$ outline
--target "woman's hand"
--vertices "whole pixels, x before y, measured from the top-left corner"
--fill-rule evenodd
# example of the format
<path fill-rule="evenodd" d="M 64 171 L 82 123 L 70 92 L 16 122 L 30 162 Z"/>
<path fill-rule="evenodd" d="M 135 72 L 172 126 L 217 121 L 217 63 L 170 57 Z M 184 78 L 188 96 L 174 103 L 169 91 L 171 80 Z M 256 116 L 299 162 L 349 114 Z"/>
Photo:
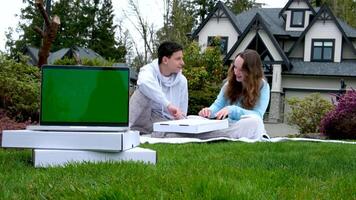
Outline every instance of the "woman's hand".
<path fill-rule="evenodd" d="M 223 119 L 224 119 L 228 116 L 229 112 L 230 111 L 226 108 L 228 107 L 225 107 L 216 113 L 216 119 L 220 119 L 218 120 Z"/>
<path fill-rule="evenodd" d="M 203 109 L 199 111 L 198 115 L 202 117 L 209 118 L 210 118 L 211 114 L 211 110 L 208 108 L 207 107 L 203 108 Z"/>

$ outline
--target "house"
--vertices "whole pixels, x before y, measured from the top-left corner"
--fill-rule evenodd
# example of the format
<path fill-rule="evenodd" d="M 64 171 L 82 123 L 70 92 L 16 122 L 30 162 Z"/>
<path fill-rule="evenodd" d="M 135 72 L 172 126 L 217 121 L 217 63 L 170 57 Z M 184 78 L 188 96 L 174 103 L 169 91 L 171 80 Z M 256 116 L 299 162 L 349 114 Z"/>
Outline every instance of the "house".
<path fill-rule="evenodd" d="M 94 59 L 105 60 L 103 57 L 91 49 L 77 46 L 74 46 L 70 48 L 63 48 L 57 51 L 50 53 L 49 58 L 48 56 L 47 63 L 50 64 L 54 64 L 56 60 L 59 60 L 65 58 L 65 57 L 70 58 L 75 58 L 79 63 L 84 59 Z M 28 65 L 29 64 L 33 65 L 37 65 L 38 61 L 38 55 L 39 49 L 35 47 L 27 46 L 26 48 L 25 46 L 24 54 L 29 56 L 30 58 Z"/>
<path fill-rule="evenodd" d="M 56 60 L 60 60 L 66 58 L 74 58 L 79 64 L 84 59 L 97 59 L 105 61 L 105 59 L 100 55 L 91 49 L 77 46 L 74 46 L 70 48 L 63 48 L 50 54 L 47 60 L 48 64 L 54 64 Z M 30 60 L 29 59 L 28 64 L 36 66 L 38 62 L 38 55 L 39 49 L 34 47 L 28 46 L 27 45 L 24 50 L 23 54 L 29 56 Z M 130 68 L 130 90 L 134 89 L 134 88 L 136 84 L 138 75 L 137 75 L 136 71 Z M 113 66 L 118 67 L 129 67 L 127 64 L 123 63 L 114 63 Z"/>
<path fill-rule="evenodd" d="M 285 100 L 291 97 L 303 97 L 311 93 L 318 92 L 324 97 L 330 99 L 330 93 L 337 93 L 340 88 L 340 82 L 344 81 L 348 87 L 356 88 L 356 30 L 335 16 L 328 6 L 324 5 L 319 8 L 313 8 L 308 0 L 289 0 L 283 8 L 256 8 L 234 15 L 220 0 L 208 16 L 192 34 L 193 38 L 198 41 L 203 50 L 207 47 L 212 38 L 219 36 L 221 40 L 221 48 L 224 55 L 224 64 L 229 65 L 237 54 L 246 49 L 255 49 L 261 56 L 265 75 L 271 87 L 271 100 L 268 110 L 268 122 L 281 122 L 285 120 L 286 115 L 290 110 Z"/>

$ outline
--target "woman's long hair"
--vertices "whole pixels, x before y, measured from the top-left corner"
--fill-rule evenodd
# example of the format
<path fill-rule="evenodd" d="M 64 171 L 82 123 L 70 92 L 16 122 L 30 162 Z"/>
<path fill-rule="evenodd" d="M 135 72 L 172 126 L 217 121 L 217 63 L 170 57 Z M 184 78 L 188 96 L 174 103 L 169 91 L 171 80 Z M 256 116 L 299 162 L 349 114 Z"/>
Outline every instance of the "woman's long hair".
<path fill-rule="evenodd" d="M 229 99 L 231 104 L 235 103 L 236 101 L 241 100 L 242 107 L 248 109 L 252 109 L 255 105 L 260 95 L 260 87 L 261 81 L 264 76 L 263 72 L 262 63 L 259 54 L 254 50 L 247 49 L 236 56 L 234 61 L 239 56 L 244 60 L 242 68 L 242 71 L 244 75 L 244 78 L 243 82 L 239 82 L 236 80 L 236 76 L 234 72 L 234 62 L 232 64 L 229 69 L 228 74 L 228 83 L 227 88 L 225 92 L 225 98 Z"/>

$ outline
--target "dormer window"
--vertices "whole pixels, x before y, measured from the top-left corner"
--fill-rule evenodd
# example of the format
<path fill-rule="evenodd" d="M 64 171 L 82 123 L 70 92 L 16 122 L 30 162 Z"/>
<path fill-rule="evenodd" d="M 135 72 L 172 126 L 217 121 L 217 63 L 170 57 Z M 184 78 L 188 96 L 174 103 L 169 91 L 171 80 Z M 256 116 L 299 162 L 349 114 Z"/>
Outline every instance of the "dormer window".
<path fill-rule="evenodd" d="M 335 40 L 333 39 L 313 39 L 312 42 L 312 50 L 311 61 L 324 62 L 329 62 L 334 60 L 334 46 Z"/>
<path fill-rule="evenodd" d="M 291 25 L 289 26 L 294 27 L 304 27 L 304 20 L 305 14 L 305 10 L 292 10 L 291 13 L 292 14 L 291 17 Z"/>

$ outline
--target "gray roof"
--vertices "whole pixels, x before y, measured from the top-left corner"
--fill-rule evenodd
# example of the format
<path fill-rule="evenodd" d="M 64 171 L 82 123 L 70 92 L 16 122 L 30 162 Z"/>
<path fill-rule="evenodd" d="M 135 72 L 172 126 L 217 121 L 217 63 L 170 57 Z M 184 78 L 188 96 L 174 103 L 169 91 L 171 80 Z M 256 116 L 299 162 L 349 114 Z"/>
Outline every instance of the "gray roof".
<path fill-rule="evenodd" d="M 304 62 L 303 60 L 299 59 L 290 59 L 291 63 L 293 67 L 290 71 L 286 71 L 282 73 L 284 74 L 303 75 L 315 75 L 336 76 L 351 76 L 355 77 L 356 75 L 356 60 L 346 60 L 339 63 L 331 62 Z"/>
<path fill-rule="evenodd" d="M 286 31 L 285 28 L 285 22 L 283 18 L 279 16 L 279 12 L 280 12 L 282 8 L 254 8 L 236 15 L 236 20 L 234 20 L 237 24 L 238 27 L 243 31 L 245 30 L 249 23 L 257 13 L 259 13 L 267 24 L 266 24 L 269 28 L 272 34 L 275 35 L 298 37 L 302 34 L 303 31 Z M 351 27 L 342 20 L 337 18 L 337 20 L 341 26 L 341 27 L 344 31 L 347 37 L 356 38 L 356 29 Z M 315 8 L 315 11 L 318 12 L 320 8 Z"/>
<path fill-rule="evenodd" d="M 70 49 L 75 52 L 81 59 L 85 58 L 90 59 L 97 58 L 95 59 L 106 60 L 103 57 L 91 49 L 89 48 L 84 48 L 76 46 Z"/>
<path fill-rule="evenodd" d="M 72 57 L 77 56 L 81 59 L 85 58 L 86 59 L 91 59 L 95 58 L 96 59 L 105 60 L 103 57 L 91 49 L 87 48 L 77 47 L 79 46 L 73 46 L 75 47 L 67 48 L 63 48 L 55 52 L 51 53 L 50 54 L 47 60 L 48 64 L 52 64 L 57 60 L 63 59 L 65 57 Z M 24 52 L 25 54 L 30 56 L 31 60 L 28 62 L 33 65 L 37 65 L 38 61 L 38 54 L 39 50 L 38 48 L 27 46 L 29 47 L 26 47 Z"/>
<path fill-rule="evenodd" d="M 87 48 L 80 47 L 78 46 L 73 46 L 75 47 L 68 48 L 64 48 L 50 54 L 48 61 L 49 64 L 52 64 L 57 60 L 61 59 L 65 57 L 70 57 L 70 58 L 74 57 L 78 57 L 80 60 L 85 59 L 94 59 L 105 60 L 103 57 L 91 49 Z"/>
<path fill-rule="evenodd" d="M 340 25 L 344 31 L 347 37 L 354 38 L 356 38 L 356 29 L 352 27 L 346 23 L 342 20 L 338 18 L 337 19 L 337 20 Z"/>
<path fill-rule="evenodd" d="M 242 33 L 237 41 L 233 46 L 226 56 L 224 61 L 227 61 L 250 29 L 259 24 L 263 26 L 269 36 L 278 40 L 278 36 L 286 36 L 298 41 L 292 46 L 291 50 L 300 42 L 301 42 L 307 32 L 319 18 L 318 17 L 325 12 L 329 13 L 332 18 L 341 32 L 346 42 L 351 45 L 354 52 L 356 51 L 352 43 L 356 38 L 356 28 L 351 27 L 342 20 L 335 17 L 331 10 L 326 6 L 316 8 L 312 8 L 308 1 L 306 1 L 313 12 L 313 14 L 308 27 L 303 31 L 285 31 L 285 20 L 280 13 L 293 1 L 289 0 L 285 8 L 254 8 L 231 17 L 232 13 L 229 9 L 221 5 L 220 0 L 213 12 L 209 13 L 209 18 L 219 8 L 223 10 L 226 13 L 236 30 L 240 30 Z M 283 74 L 306 75 L 329 76 L 349 76 L 356 77 L 356 60 L 344 60 L 340 63 L 328 62 L 305 62 L 301 59 L 295 59 L 287 58 L 289 65 L 289 61 L 292 67 L 288 71 L 284 71 Z M 192 36 L 196 36 L 209 19 L 208 17 L 198 28 Z M 252 24 L 256 18 L 259 23 Z M 283 50 L 280 54 L 284 55 Z"/>
<path fill-rule="evenodd" d="M 238 22 L 237 26 L 243 31 L 245 30 L 250 22 L 255 16 L 258 12 L 259 13 L 269 29 L 273 35 L 285 35 L 293 37 L 297 37 L 301 35 L 302 31 L 285 31 L 284 26 L 285 23 L 282 17 L 279 17 L 279 13 L 281 9 L 282 8 L 254 8 L 236 15 L 237 22 Z"/>
<path fill-rule="evenodd" d="M 192 36 L 195 37 L 205 25 L 213 15 L 216 10 L 220 8 L 225 12 L 235 28 L 239 32 L 244 32 L 250 22 L 255 16 L 258 12 L 264 20 L 266 24 L 269 28 L 271 33 L 276 36 L 282 36 L 299 37 L 304 31 L 285 31 L 285 22 L 283 18 L 279 14 L 283 8 L 253 8 L 247 11 L 245 11 L 236 15 L 221 2 L 219 1 L 213 12 L 211 12 L 208 16 L 193 33 Z M 347 37 L 352 38 L 356 38 L 356 29 L 350 26 L 341 19 L 336 18 L 342 29 Z M 316 14 L 320 9 L 320 7 L 313 8 Z"/>
<path fill-rule="evenodd" d="M 38 54 L 39 50 L 37 48 L 30 46 L 26 46 L 24 50 L 24 54 L 30 57 L 30 61 L 29 59 L 28 64 L 35 65 L 37 65 L 38 61 Z"/>
<path fill-rule="evenodd" d="M 67 54 L 70 49 L 71 48 L 65 48 L 61 49 L 55 52 L 51 53 L 50 54 L 47 60 L 48 62 L 48 64 L 53 64 L 56 60 L 61 59 Z"/>

